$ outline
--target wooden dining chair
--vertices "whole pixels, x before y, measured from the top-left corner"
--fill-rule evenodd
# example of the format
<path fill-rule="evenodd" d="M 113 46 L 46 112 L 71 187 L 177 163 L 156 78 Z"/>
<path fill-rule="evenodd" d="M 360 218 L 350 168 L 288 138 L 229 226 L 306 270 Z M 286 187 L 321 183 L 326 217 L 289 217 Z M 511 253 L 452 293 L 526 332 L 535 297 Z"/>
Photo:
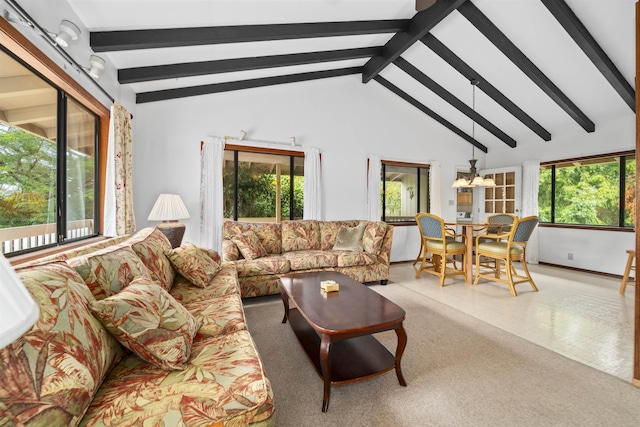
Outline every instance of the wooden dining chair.
<path fill-rule="evenodd" d="M 440 287 L 444 286 L 444 282 L 445 278 L 465 274 L 465 264 L 463 259 L 461 271 L 457 268 L 454 256 L 459 255 L 466 256 L 466 251 L 465 236 L 461 234 L 456 234 L 447 228 L 446 229 L 444 221 L 441 217 L 427 213 L 420 213 L 415 216 L 421 235 L 423 249 L 421 263 L 416 274 L 416 278 L 420 277 L 423 271 L 440 277 Z M 452 269 L 446 266 L 450 263 L 454 263 Z M 432 259 L 427 259 L 430 254 Z M 461 237 L 461 241 L 455 240 Z"/>
<path fill-rule="evenodd" d="M 635 285 L 635 273 L 636 269 L 634 259 L 635 261 L 635 250 L 626 250 L 628 256 L 626 265 L 624 273 L 619 291 L 620 294 L 624 295 L 626 290 L 627 284 L 628 284 L 631 271 L 634 271 L 634 279 L 633 281 Z"/>
<path fill-rule="evenodd" d="M 499 213 L 487 217 L 487 224 L 489 224 L 485 232 L 487 234 L 494 234 L 505 233 L 509 232 L 511 227 L 514 222 L 518 217 L 512 214 L 504 213 Z M 488 241 L 490 239 L 483 238 L 484 241 Z"/>
<path fill-rule="evenodd" d="M 539 220 L 537 216 L 530 216 L 521 219 L 516 218 L 509 232 L 497 234 L 481 234 L 476 237 L 476 268 L 474 284 L 478 284 L 480 278 L 507 284 L 513 296 L 517 296 L 515 285 L 521 283 L 529 282 L 534 291 L 538 290 L 530 274 L 526 261 L 526 245 Z M 525 275 L 518 274 L 513 265 L 513 261 L 520 261 Z M 483 269 L 481 270 L 480 257 L 486 257 L 494 260 L 493 267 L 489 264 L 482 264 Z M 504 271 L 502 267 L 504 261 Z"/>

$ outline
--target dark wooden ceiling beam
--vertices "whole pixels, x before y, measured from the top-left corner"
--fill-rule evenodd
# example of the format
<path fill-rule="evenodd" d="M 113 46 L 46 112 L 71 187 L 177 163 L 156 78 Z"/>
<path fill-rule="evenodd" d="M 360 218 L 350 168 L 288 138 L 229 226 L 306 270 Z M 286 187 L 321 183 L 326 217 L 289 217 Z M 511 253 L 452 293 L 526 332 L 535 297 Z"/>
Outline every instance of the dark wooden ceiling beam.
<path fill-rule="evenodd" d="M 161 29 L 106 31 L 90 32 L 90 46 L 94 52 L 101 52 L 203 45 L 308 38 L 342 36 L 390 33 L 408 30 L 409 20 L 376 20 L 370 21 L 331 22 L 284 24 L 262 25 L 250 25 Z"/>
<path fill-rule="evenodd" d="M 488 152 L 487 147 L 476 140 L 445 119 L 441 116 L 418 101 L 379 75 L 373 79 L 407 102 L 417 108 L 454 133 L 464 139 L 477 148 L 486 153 Z"/>
<path fill-rule="evenodd" d="M 567 4 L 562 0 L 542 0 L 542 2 L 598 69 L 630 108 L 635 112 L 635 91 L 590 33 Z"/>
<path fill-rule="evenodd" d="M 506 144 L 512 148 L 516 147 L 516 141 L 494 125 L 488 120 L 468 106 L 454 95 L 400 56 L 393 63 L 417 81 L 464 114 L 484 128 Z"/>
<path fill-rule="evenodd" d="M 542 126 L 514 103 L 459 57 L 435 37 L 430 33 L 421 39 L 422 43 L 428 47 L 466 78 L 470 81 L 474 79 L 478 81 L 478 87 L 498 104 L 521 122 L 545 141 L 551 141 L 551 134 Z"/>
<path fill-rule="evenodd" d="M 403 53 L 407 49 L 429 32 L 433 27 L 467 0 L 440 0 L 427 9 L 417 13 L 410 21 L 408 30 L 399 32 L 392 37 L 384 46 L 383 54 L 372 58 L 365 64 L 363 75 L 363 83 L 366 83 L 376 76 L 387 66 Z"/>
<path fill-rule="evenodd" d="M 591 132 L 595 132 L 595 124 L 531 61 L 527 58 L 525 54 L 513 43 L 474 5 L 470 2 L 465 2 L 457 10 L 488 39 L 508 58 L 537 85 L 586 131 Z"/>
<path fill-rule="evenodd" d="M 290 83 L 322 79 L 362 73 L 362 67 L 351 67 L 346 68 L 294 74 L 229 82 L 163 90 L 137 93 L 136 98 L 137 104 L 202 95 L 247 89 Z"/>
<path fill-rule="evenodd" d="M 187 77 L 232 72 L 298 65 L 355 59 L 367 58 L 380 53 L 382 47 L 366 47 L 361 48 L 304 53 L 230 59 L 154 66 L 131 68 L 118 70 L 118 81 L 122 84 L 126 84 L 164 79 Z"/>

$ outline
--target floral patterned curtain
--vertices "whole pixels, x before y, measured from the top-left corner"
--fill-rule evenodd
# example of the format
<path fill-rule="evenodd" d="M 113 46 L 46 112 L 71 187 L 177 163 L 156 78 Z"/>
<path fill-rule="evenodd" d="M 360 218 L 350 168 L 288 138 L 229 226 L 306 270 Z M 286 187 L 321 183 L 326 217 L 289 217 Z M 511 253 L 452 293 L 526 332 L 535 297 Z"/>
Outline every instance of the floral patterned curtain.
<path fill-rule="evenodd" d="M 133 203 L 132 166 L 132 137 L 131 116 L 121 104 L 114 102 L 111 111 L 111 117 L 109 129 L 105 193 L 104 236 L 116 236 L 130 234 L 136 230 L 136 226 Z"/>

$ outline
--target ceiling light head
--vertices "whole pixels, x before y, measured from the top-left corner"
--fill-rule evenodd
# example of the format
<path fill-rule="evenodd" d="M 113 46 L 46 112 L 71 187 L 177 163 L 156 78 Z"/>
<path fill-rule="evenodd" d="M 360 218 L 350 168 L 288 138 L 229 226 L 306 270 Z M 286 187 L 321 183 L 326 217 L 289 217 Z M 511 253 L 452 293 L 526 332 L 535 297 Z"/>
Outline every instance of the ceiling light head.
<path fill-rule="evenodd" d="M 243 130 L 240 131 L 240 135 L 239 139 L 240 141 L 244 140 L 245 136 L 246 138 L 247 132 Z"/>
<path fill-rule="evenodd" d="M 296 144 L 296 138 L 294 137 L 290 137 L 289 140 L 289 142 L 291 146 L 295 146 Z"/>
<path fill-rule="evenodd" d="M 87 73 L 92 77 L 96 79 L 100 77 L 106 66 L 106 61 L 100 57 L 95 55 L 90 55 L 90 68 Z"/>
<path fill-rule="evenodd" d="M 67 20 L 62 20 L 59 26 L 59 33 L 55 36 L 55 40 L 57 44 L 63 47 L 67 47 L 73 41 L 77 40 L 81 32 L 77 26 L 71 22 Z"/>

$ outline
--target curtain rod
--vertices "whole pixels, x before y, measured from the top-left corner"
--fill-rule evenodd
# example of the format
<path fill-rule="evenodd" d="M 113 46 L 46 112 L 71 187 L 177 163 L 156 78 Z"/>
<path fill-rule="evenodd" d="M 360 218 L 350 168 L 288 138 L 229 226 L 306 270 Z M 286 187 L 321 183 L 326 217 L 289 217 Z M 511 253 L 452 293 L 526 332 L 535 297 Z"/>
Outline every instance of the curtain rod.
<path fill-rule="evenodd" d="M 236 137 L 230 136 L 224 136 L 225 141 L 244 142 L 249 142 L 260 143 L 271 144 L 286 145 L 292 147 L 301 147 L 301 145 L 295 143 L 295 137 L 291 137 L 289 142 L 274 141 L 246 138 L 241 139 Z"/>
<path fill-rule="evenodd" d="M 116 101 L 94 78 L 90 76 L 86 69 L 79 64 L 62 48 L 53 40 L 46 30 L 39 25 L 22 7 L 13 0 L 6 0 L 7 4 L 13 8 L 15 12 L 19 14 L 22 19 L 26 21 L 26 24 L 40 33 L 43 38 L 67 61 L 88 77 L 102 93 L 112 102 Z"/>

